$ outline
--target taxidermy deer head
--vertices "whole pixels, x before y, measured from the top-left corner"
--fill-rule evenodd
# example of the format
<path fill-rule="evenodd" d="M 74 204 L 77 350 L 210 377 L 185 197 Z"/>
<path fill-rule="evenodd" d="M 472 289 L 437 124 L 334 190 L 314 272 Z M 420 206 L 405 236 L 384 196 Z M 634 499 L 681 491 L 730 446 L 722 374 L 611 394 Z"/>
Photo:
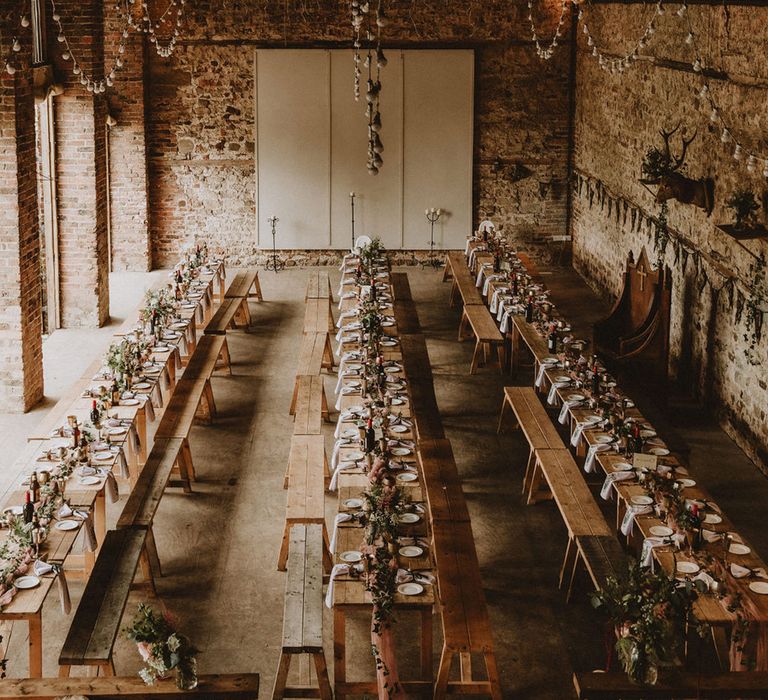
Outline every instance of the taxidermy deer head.
<path fill-rule="evenodd" d="M 683 174 L 688 147 L 696 137 L 696 131 L 689 139 L 681 134 L 681 149 L 678 156 L 672 153 L 671 139 L 680 129 L 680 124 L 670 131 L 661 128 L 660 133 L 664 142 L 663 149 L 653 148 L 649 150 L 643 163 L 643 171 L 647 178 L 646 183 L 659 185 L 655 201 L 662 203 L 672 199 L 687 204 L 693 204 L 711 213 L 713 208 L 714 182 L 710 179 L 692 179 Z"/>

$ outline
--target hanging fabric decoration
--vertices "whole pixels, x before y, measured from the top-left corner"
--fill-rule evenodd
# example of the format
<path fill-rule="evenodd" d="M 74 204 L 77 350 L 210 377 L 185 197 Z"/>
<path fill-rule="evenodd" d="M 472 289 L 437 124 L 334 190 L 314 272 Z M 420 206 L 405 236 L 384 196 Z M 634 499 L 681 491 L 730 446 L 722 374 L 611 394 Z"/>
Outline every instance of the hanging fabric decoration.
<path fill-rule="evenodd" d="M 381 137 L 382 122 L 380 110 L 380 95 L 382 87 L 381 78 L 381 71 L 387 64 L 387 60 L 384 54 L 381 43 L 381 31 L 388 23 L 383 5 L 383 0 L 378 0 L 375 19 L 376 29 L 374 35 L 370 10 L 367 14 L 368 23 L 366 35 L 368 46 L 368 52 L 365 62 L 368 72 L 366 99 L 367 103 L 366 114 L 368 121 L 368 155 L 367 168 L 370 175 L 378 175 L 383 163 L 382 155 L 384 147 Z"/>

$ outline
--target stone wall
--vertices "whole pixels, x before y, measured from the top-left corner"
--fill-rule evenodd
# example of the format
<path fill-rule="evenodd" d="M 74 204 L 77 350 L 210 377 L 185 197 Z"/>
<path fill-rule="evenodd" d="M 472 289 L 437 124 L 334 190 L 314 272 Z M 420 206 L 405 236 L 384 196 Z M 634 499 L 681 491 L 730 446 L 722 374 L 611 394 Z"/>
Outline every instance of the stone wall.
<path fill-rule="evenodd" d="M 672 7 L 658 21 L 657 30 L 643 54 L 652 57 L 639 61 L 622 75 L 601 71 L 581 32 L 577 57 L 575 167 L 581 178 L 581 194 L 574 199 L 573 238 L 574 265 L 597 290 L 615 298 L 620 289 L 624 261 L 629 250 L 638 253 L 643 244 L 655 260 L 653 227 L 646 221 L 660 212 L 652 194 L 639 182 L 642 159 L 649 146 L 662 144 L 657 130 L 681 124 L 697 137 L 689 149 L 686 166 L 689 176 L 715 178 L 715 203 L 712 216 L 694 206 L 670 202 L 669 225 L 672 236 L 664 259 L 674 272 L 671 342 L 671 368 L 682 389 L 716 409 L 725 428 L 759 464 L 768 465 L 767 377 L 768 337 L 764 338 L 751 360 L 746 355 L 746 312 L 737 321 L 737 307 L 749 294 L 755 255 L 768 252 L 765 240 L 737 243 L 714 226 L 733 220 L 724 203 L 736 188 L 751 188 L 760 196 L 767 190 L 761 161 L 753 175 L 733 158 L 734 145 L 721 143 L 721 133 L 710 120 L 710 110 L 698 96 L 701 80 L 692 69 L 693 52 L 685 40 L 689 28 Z M 746 145 L 768 155 L 768 117 L 764 108 L 768 95 L 768 59 L 764 50 L 768 37 L 768 9 L 691 6 L 688 13 L 707 66 L 725 72 L 711 78 L 712 92 L 734 134 Z M 620 5 L 589 8 L 587 20 L 599 46 L 609 53 L 627 52 L 637 40 L 653 10 L 648 7 Z M 733 290 L 723 284 L 734 278 Z"/>
<path fill-rule="evenodd" d="M 256 259 L 255 238 L 254 90 L 253 61 L 255 47 L 313 47 L 350 45 L 351 29 L 347 3 L 335 0 L 314 3 L 234 0 L 223 7 L 213 2 L 187 3 L 190 13 L 183 32 L 184 41 L 171 59 L 163 59 L 150 52 L 146 81 L 152 254 L 154 266 L 167 265 L 176 259 L 181 245 L 199 238 L 223 249 L 233 264 L 251 263 Z M 537 59 L 527 29 L 524 6 L 500 0 L 428 0 L 420 3 L 388 2 L 390 22 L 384 33 L 390 45 L 476 48 L 475 218 L 491 217 L 503 231 L 525 246 L 565 233 L 568 132 L 568 49 L 566 41 L 553 62 L 544 65 Z M 555 2 L 536 12 L 544 34 L 552 29 Z M 530 169 L 533 175 L 513 184 L 507 174 L 516 161 Z M 503 172 L 493 172 L 492 163 L 501 158 Z"/>

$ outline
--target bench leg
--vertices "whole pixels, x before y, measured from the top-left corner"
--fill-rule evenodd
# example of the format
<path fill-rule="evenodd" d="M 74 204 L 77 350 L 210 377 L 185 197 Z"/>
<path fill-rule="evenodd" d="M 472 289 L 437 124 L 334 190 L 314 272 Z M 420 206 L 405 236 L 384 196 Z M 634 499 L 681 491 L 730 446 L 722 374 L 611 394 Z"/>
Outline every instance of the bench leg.
<path fill-rule="evenodd" d="M 296 405 L 298 394 L 299 385 L 298 384 L 298 376 L 295 381 L 294 389 L 291 404 L 289 410 L 289 415 L 295 416 L 296 410 Z"/>
<path fill-rule="evenodd" d="M 570 561 L 572 550 L 574 543 L 573 538 L 569 536 L 560 572 L 558 588 L 561 590 L 565 579 L 566 572 Z"/>
<path fill-rule="evenodd" d="M 162 570 L 153 531 L 153 527 L 151 524 L 147 532 L 146 542 L 145 544 L 154 575 L 157 576 L 162 577 Z"/>
<path fill-rule="evenodd" d="M 188 439 L 184 439 L 177 460 L 177 465 L 179 469 L 180 477 L 184 484 L 184 492 L 189 493 L 192 491 L 191 486 L 191 482 L 196 480 Z"/>
<path fill-rule="evenodd" d="M 471 653 L 467 652 L 459 652 L 460 676 L 462 682 L 472 682 L 472 666 Z"/>
<path fill-rule="evenodd" d="M 467 337 L 466 328 L 468 324 L 468 319 L 465 308 L 462 312 L 462 316 L 460 322 L 458 332 L 458 341 L 461 342 Z"/>
<path fill-rule="evenodd" d="M 503 422 L 507 406 L 507 401 L 505 396 L 502 402 L 497 428 L 497 434 L 500 434 L 503 426 Z"/>
<path fill-rule="evenodd" d="M 29 673 L 31 678 L 41 678 L 43 675 L 43 649 L 42 626 L 42 619 L 41 612 L 39 612 L 28 619 L 29 643 Z"/>
<path fill-rule="evenodd" d="M 470 368 L 470 375 L 475 375 L 477 371 L 478 366 L 481 354 L 482 354 L 482 343 L 478 340 L 476 344 L 471 363 Z"/>
<path fill-rule="evenodd" d="M 503 375 L 505 372 L 506 366 L 505 351 L 504 342 L 502 341 L 501 343 L 497 343 L 497 353 L 499 365 L 500 373 Z"/>
<path fill-rule="evenodd" d="M 223 368 L 227 369 L 230 376 L 232 375 L 231 358 L 228 346 L 227 338 L 225 333 L 224 342 L 222 348 L 219 359 L 223 362 Z"/>
<path fill-rule="evenodd" d="M 279 665 L 274 684 L 272 696 L 273 700 L 282 700 L 284 694 L 291 661 L 291 655 L 283 652 L 281 655 Z"/>
<path fill-rule="evenodd" d="M 447 687 L 450 670 L 453 657 L 453 651 L 448 649 L 444 644 L 442 650 L 438 672 L 434 687 L 433 699 L 438 700 L 443 700 L 447 695 Z"/>
<path fill-rule="evenodd" d="M 71 666 L 67 665 L 59 665 L 58 678 L 67 678 L 70 676 Z"/>
<path fill-rule="evenodd" d="M 323 452 L 323 457 L 324 465 L 323 463 L 324 475 L 324 481 L 325 489 L 328 490 L 330 483 L 331 479 L 331 475 L 329 467 L 329 463 L 326 452 L 324 447 Z"/>
<path fill-rule="evenodd" d="M 534 505 L 537 501 L 538 493 L 542 480 L 542 471 L 537 462 L 536 462 L 531 476 L 531 480 L 528 494 L 527 503 L 529 505 Z"/>
<path fill-rule="evenodd" d="M 499 676 L 495 655 L 492 651 L 485 651 L 484 657 L 490 690 L 490 695 L 493 700 L 502 700 L 501 686 Z"/>
<path fill-rule="evenodd" d="M 259 277 L 257 272 L 252 289 L 254 290 L 255 294 L 250 294 L 247 296 L 255 296 L 260 302 L 263 301 L 262 289 L 261 289 Z"/>
<path fill-rule="evenodd" d="M 456 304 L 456 295 L 458 288 L 457 282 L 454 277 L 451 289 L 449 300 L 449 305 L 452 309 Z"/>
<path fill-rule="evenodd" d="M 321 397 L 321 414 L 323 419 L 327 422 L 331 422 L 330 417 L 327 398 L 324 386 L 323 387 Z"/>
<path fill-rule="evenodd" d="M 154 578 L 151 564 L 146 545 L 146 543 L 140 555 L 140 565 L 144 582 L 149 589 L 150 594 L 154 597 L 157 597 L 157 593 L 154 582 Z"/>
<path fill-rule="evenodd" d="M 332 700 L 333 695 L 330 684 L 326 662 L 324 653 L 318 653 L 312 654 L 314 660 L 319 689 L 319 693 L 321 700 Z"/>
<path fill-rule="evenodd" d="M 581 555 L 577 547 L 574 557 L 574 561 L 566 597 L 566 603 L 570 602 L 572 596 L 575 578 L 579 565 L 581 559 Z"/>
<path fill-rule="evenodd" d="M 523 488 L 522 493 L 524 494 L 529 493 L 532 481 L 536 468 L 536 460 L 535 451 L 531 448 L 529 455 L 523 481 Z"/>
<path fill-rule="evenodd" d="M 217 412 L 210 379 L 207 379 L 205 383 L 203 394 L 207 408 L 208 418 L 208 422 L 211 422 L 215 417 Z"/>
<path fill-rule="evenodd" d="M 287 563 L 289 542 L 289 537 L 290 527 L 287 521 L 286 523 L 278 557 L 277 569 L 280 571 L 286 571 L 287 567 Z"/>
<path fill-rule="evenodd" d="M 334 367 L 334 360 L 333 351 L 330 338 L 330 333 L 326 335 L 324 343 L 323 360 L 321 367 L 326 369 L 332 371 Z"/>

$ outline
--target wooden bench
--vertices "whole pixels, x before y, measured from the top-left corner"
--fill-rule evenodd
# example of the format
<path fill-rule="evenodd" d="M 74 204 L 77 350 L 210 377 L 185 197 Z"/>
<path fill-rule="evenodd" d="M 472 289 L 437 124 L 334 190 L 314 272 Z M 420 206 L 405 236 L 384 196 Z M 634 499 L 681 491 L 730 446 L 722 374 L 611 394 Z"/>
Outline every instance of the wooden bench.
<path fill-rule="evenodd" d="M 288 555 L 290 528 L 297 524 L 317 524 L 322 526 L 324 543 L 324 558 L 329 571 L 332 564 L 326 527 L 324 498 L 325 492 L 325 481 L 329 479 L 329 472 L 325 452 L 324 439 L 322 435 L 312 435 L 304 436 L 293 436 L 288 460 L 287 481 L 287 501 L 285 526 L 278 559 L 278 570 L 285 571 Z"/>
<path fill-rule="evenodd" d="M 400 335 L 400 343 L 404 372 L 410 386 L 411 413 L 416 427 L 417 437 L 421 439 L 444 439 L 445 434 L 434 390 L 432 370 L 424 336 L 420 333 Z"/>
<path fill-rule="evenodd" d="M 288 570 L 286 583 L 281 655 L 272 696 L 273 700 L 280 700 L 285 697 L 320 698 L 324 700 L 331 700 L 332 693 L 323 646 L 323 529 L 320 524 L 294 525 L 290 528 L 288 556 Z M 317 687 L 307 686 L 288 686 L 287 681 L 292 657 L 299 654 L 311 655 L 314 664 L 318 683 Z"/>
<path fill-rule="evenodd" d="M 324 299 L 313 299 L 311 298 L 305 301 L 305 309 L 304 332 L 309 334 L 322 333 L 324 332 L 334 334 L 335 330 L 330 298 Z"/>
<path fill-rule="evenodd" d="M 527 462 L 523 484 L 523 494 L 530 493 L 530 481 L 533 475 L 536 451 L 542 449 L 565 449 L 564 443 L 546 410 L 541 403 L 534 389 L 527 387 L 505 387 L 503 399 L 497 429 L 498 434 L 502 430 L 507 409 L 511 409 L 515 416 L 516 422 L 515 428 L 519 428 L 522 432 L 529 445 L 529 457 Z"/>
<path fill-rule="evenodd" d="M 71 624 L 59 658 L 59 676 L 67 677 L 72 666 L 94 666 L 105 675 L 114 676 L 113 647 L 120 628 L 122 617 L 144 547 L 147 530 L 133 527 L 120 530 L 111 530 L 107 532 Z"/>
<path fill-rule="evenodd" d="M 408 278 L 408 274 L 403 272 L 390 273 L 390 280 L 395 301 L 412 301 L 412 295 Z"/>
<path fill-rule="evenodd" d="M 116 700 L 120 698 L 132 698 L 136 700 L 181 700 L 192 695 L 202 696 L 208 700 L 254 700 L 258 699 L 259 683 L 259 674 L 246 674 L 216 675 L 201 675 L 197 687 L 192 690 L 179 690 L 173 677 L 155 681 L 154 686 L 147 686 L 138 675 L 128 677 L 8 679 L 0 680 L 0 697 L 12 700 L 35 698 L 39 700 L 52 700 L 69 696 L 95 698 L 102 700 Z"/>
<path fill-rule="evenodd" d="M 296 385 L 297 397 L 294 409 L 294 435 L 322 435 L 322 420 L 329 421 L 329 414 L 323 376 L 319 375 L 304 375 L 296 377 Z"/>
<path fill-rule="evenodd" d="M 437 566 L 441 617 L 444 637 L 438 673 L 434 688 L 434 699 L 441 699 L 451 693 L 485 695 L 497 700 L 501 700 L 502 696 L 491 631 L 471 527 L 468 522 L 437 522 L 433 530 L 434 553 Z M 472 654 L 483 656 L 488 680 L 475 680 L 472 671 Z M 451 667 L 455 656 L 459 657 L 460 679 L 450 680 Z"/>
<path fill-rule="evenodd" d="M 471 521 L 450 441 L 445 439 L 419 440 L 418 455 L 422 472 L 431 521 L 466 522 Z"/>
<path fill-rule="evenodd" d="M 460 251 L 450 251 L 446 257 L 446 267 L 444 268 L 443 281 L 452 280 L 452 286 L 450 296 L 450 306 L 455 306 L 459 295 L 465 306 L 470 305 L 484 305 L 482 296 L 467 266 L 464 254 Z"/>
<path fill-rule="evenodd" d="M 247 298 L 225 298 L 204 328 L 204 335 L 225 335 L 228 329 L 233 328 L 237 328 L 238 324 L 247 329 L 250 325 L 251 318 L 247 303 Z M 247 314 L 243 311 L 243 307 L 246 310 Z"/>
<path fill-rule="evenodd" d="M 660 670 L 659 682 L 651 687 L 632 684 L 624 672 L 574 672 L 573 680 L 578 698 L 582 700 L 615 700 L 619 697 L 623 700 L 668 700 L 672 698 L 730 699 L 741 698 L 768 698 L 768 672 L 749 672 L 701 673 L 676 669 L 665 668 Z"/>
<path fill-rule="evenodd" d="M 259 301 L 263 301 L 263 297 L 257 269 L 250 268 L 246 270 L 238 271 L 226 291 L 225 298 L 235 299 L 250 298 L 255 298 Z"/>
<path fill-rule="evenodd" d="M 141 560 L 143 569 L 151 572 L 153 578 L 162 575 L 162 571 L 153 532 L 153 521 L 163 495 L 170 482 L 172 473 L 177 468 L 182 475 L 187 473 L 186 465 L 178 463 L 185 459 L 184 442 L 181 438 L 160 438 L 155 441 L 147 461 L 127 499 L 115 528 L 119 530 L 126 528 L 135 527 L 146 529 L 147 534 Z M 184 481 L 189 487 L 189 478 Z"/>
<path fill-rule="evenodd" d="M 528 503 L 536 502 L 538 492 L 545 482 L 548 490 L 555 502 L 568 532 L 568 540 L 561 570 L 559 583 L 562 588 L 569 565 L 571 570 L 567 599 L 571 598 L 574 579 L 579 563 L 583 561 L 594 580 L 598 580 L 598 569 L 605 566 L 603 554 L 607 552 L 613 562 L 617 561 L 616 555 L 621 549 L 615 534 L 605 519 L 569 450 L 563 449 L 537 449 Z M 602 541 L 583 540 L 578 538 L 596 537 L 615 539 L 615 546 Z M 592 549 L 596 542 L 602 542 L 600 549 Z M 573 555 L 573 565 L 569 564 Z"/>
<path fill-rule="evenodd" d="M 299 378 L 303 376 L 319 376 L 323 368 L 329 370 L 333 369 L 333 353 L 328 333 L 303 334 L 300 349 L 296 379 L 290 407 L 289 414 L 294 416 L 296 409 L 296 403 L 298 398 Z"/>
<path fill-rule="evenodd" d="M 334 301 L 329 273 L 325 271 L 310 272 L 305 297 L 305 301 L 312 299 L 329 299 L 331 303 Z"/>
<path fill-rule="evenodd" d="M 490 351 L 496 346 L 498 357 L 499 369 L 503 374 L 505 366 L 505 358 L 504 339 L 488 309 L 483 305 L 473 304 L 464 306 L 458 336 L 460 342 L 469 337 L 468 328 L 471 329 L 471 333 L 477 340 L 470 367 L 470 374 L 474 375 L 480 363 L 487 363 Z"/>
<path fill-rule="evenodd" d="M 595 590 L 602 590 L 608 578 L 619 578 L 626 570 L 626 564 L 627 556 L 616 535 L 612 533 L 608 535 L 579 535 L 574 538 L 576 549 L 569 587 L 568 599 L 570 599 L 573 587 L 573 582 L 579 567 L 582 562 Z"/>

